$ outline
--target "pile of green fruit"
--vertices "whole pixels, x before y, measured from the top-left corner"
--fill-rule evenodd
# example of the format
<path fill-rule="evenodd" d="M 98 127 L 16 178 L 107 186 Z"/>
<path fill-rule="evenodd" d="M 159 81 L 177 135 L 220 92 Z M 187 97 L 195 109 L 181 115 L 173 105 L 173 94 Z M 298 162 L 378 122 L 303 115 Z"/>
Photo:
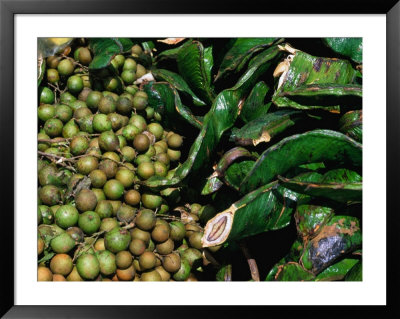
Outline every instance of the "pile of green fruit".
<path fill-rule="evenodd" d="M 217 38 L 192 39 L 178 38 L 155 39 L 104 38 L 39 38 L 38 80 L 38 280 L 205 281 L 305 281 L 362 280 L 362 87 L 362 38 Z"/>
<path fill-rule="evenodd" d="M 178 189 L 167 189 L 161 192 L 153 192 L 142 188 L 139 183 L 153 176 L 168 177 L 173 175 L 181 156 L 182 136 L 171 131 L 166 131 L 159 122 L 161 116 L 149 105 L 147 94 L 132 82 L 146 73 L 146 69 L 135 61 L 135 54 L 142 52 L 142 48 L 137 45 L 132 47 L 130 56 L 116 55 L 111 62 L 117 75 L 111 76 L 106 70 L 94 76 L 94 82 L 88 75 L 87 65 L 92 61 L 92 54 L 87 47 L 76 47 L 72 58 L 67 52 L 46 58 L 47 69 L 46 78 L 48 85 L 40 88 L 38 148 L 39 159 L 38 164 L 38 256 L 39 260 L 38 280 L 139 280 L 143 281 L 196 280 L 195 272 L 203 263 L 201 240 L 202 228 L 196 223 L 201 205 L 194 204 L 184 209 L 189 217 L 182 222 L 181 216 L 168 215 L 170 207 L 162 195 L 174 197 Z M 117 86 L 123 82 L 124 90 Z"/>

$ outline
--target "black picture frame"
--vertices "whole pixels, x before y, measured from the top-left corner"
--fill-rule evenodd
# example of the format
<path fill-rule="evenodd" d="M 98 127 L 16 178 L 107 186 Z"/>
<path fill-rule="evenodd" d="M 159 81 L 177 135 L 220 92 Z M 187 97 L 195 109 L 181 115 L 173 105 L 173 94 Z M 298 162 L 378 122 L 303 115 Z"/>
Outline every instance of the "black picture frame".
<path fill-rule="evenodd" d="M 361 0 L 328 2 L 312 0 L 308 2 L 291 0 L 259 3 L 247 0 L 245 5 L 238 1 L 221 2 L 205 0 L 196 2 L 175 0 L 171 1 L 153 0 L 130 1 L 122 0 L 55 0 L 51 1 L 41 0 L 0 0 L 0 147 L 4 155 L 0 157 L 0 180 L 8 186 L 1 191 L 2 205 L 2 235 L 3 241 L 0 266 L 1 270 L 1 309 L 0 314 L 6 318 L 124 318 L 133 316 L 137 318 L 179 318 L 188 316 L 192 318 L 209 317 L 238 317 L 283 315 L 287 316 L 306 317 L 315 315 L 333 317 L 377 316 L 386 318 L 399 316 L 398 297 L 399 278 L 395 263 L 398 252 L 396 229 L 399 218 L 396 196 L 397 191 L 396 182 L 399 178 L 398 164 L 400 160 L 400 151 L 398 147 L 400 104 L 399 76 L 400 64 L 400 3 L 396 0 L 365 1 Z M 14 248 L 12 244 L 14 237 L 14 200 L 14 178 L 15 174 L 14 155 L 14 131 L 14 29 L 14 15 L 19 14 L 58 14 L 56 13 L 71 14 L 149 14 L 223 14 L 236 13 L 257 14 L 304 14 L 320 14 L 324 13 L 335 14 L 385 14 L 387 19 L 386 39 L 387 61 L 386 71 L 387 91 L 386 109 L 387 115 L 386 144 L 387 148 L 386 159 L 387 195 L 386 199 L 387 235 L 387 277 L 381 279 L 387 282 L 387 306 L 337 306 L 333 307 L 295 306 L 286 307 L 248 306 L 197 306 L 188 308 L 188 306 L 100 306 L 14 306 Z"/>

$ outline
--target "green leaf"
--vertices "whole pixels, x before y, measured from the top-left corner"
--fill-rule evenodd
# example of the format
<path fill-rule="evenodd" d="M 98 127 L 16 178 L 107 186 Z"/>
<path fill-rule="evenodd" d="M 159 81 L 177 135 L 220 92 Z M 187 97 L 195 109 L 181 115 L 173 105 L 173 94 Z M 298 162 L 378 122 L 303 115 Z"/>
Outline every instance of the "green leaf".
<path fill-rule="evenodd" d="M 314 274 L 304 269 L 300 264 L 293 262 L 289 262 L 279 267 L 278 271 L 276 275 L 276 281 L 313 281 L 315 278 Z"/>
<path fill-rule="evenodd" d="M 339 131 L 345 134 L 359 142 L 362 143 L 362 110 L 356 110 L 354 111 L 350 111 L 344 114 L 339 121 Z"/>
<path fill-rule="evenodd" d="M 316 277 L 315 281 L 335 281 L 342 280 L 356 264 L 360 263 L 361 262 L 357 259 L 346 258 L 330 266 L 323 271 Z"/>
<path fill-rule="evenodd" d="M 55 256 L 55 253 L 53 252 L 47 253 L 47 255 L 45 251 L 45 255 L 42 258 L 38 260 L 38 264 L 45 262 L 46 262 L 51 259 Z"/>
<path fill-rule="evenodd" d="M 201 106 L 207 105 L 197 97 L 190 88 L 186 82 L 179 74 L 163 69 L 155 69 L 151 71 L 157 80 L 162 80 L 166 81 L 172 85 L 178 90 L 184 92 L 188 94 L 192 97 L 194 105 Z"/>
<path fill-rule="evenodd" d="M 352 59 L 353 61 L 358 63 L 362 63 L 363 46 L 362 42 L 362 38 L 323 38 L 323 42 L 335 52 L 348 57 Z"/>
<path fill-rule="evenodd" d="M 352 268 L 350 270 L 347 274 L 345 278 L 345 281 L 362 281 L 362 262 L 360 261 Z"/>
<path fill-rule="evenodd" d="M 225 173 L 224 180 L 225 183 L 236 190 L 239 191 L 240 184 L 252 168 L 255 162 L 254 160 L 243 160 L 243 161 L 235 163 L 229 166 Z"/>
<path fill-rule="evenodd" d="M 315 130 L 305 133 L 291 136 L 284 139 L 264 151 L 242 183 L 240 190 L 242 193 L 246 193 L 270 182 L 278 175 L 283 175 L 289 170 L 299 165 L 324 161 L 335 161 L 339 164 L 349 164 L 355 166 L 361 166 L 362 160 L 362 145 L 341 133 L 329 130 Z"/>
<path fill-rule="evenodd" d="M 262 80 L 256 84 L 245 101 L 240 114 L 240 118 L 246 123 L 247 123 L 260 117 L 261 116 L 265 115 L 268 111 L 270 107 L 271 103 L 264 104 L 264 100 L 266 95 L 270 89 Z"/>
<path fill-rule="evenodd" d="M 272 47 L 264 53 L 263 59 L 259 59 L 257 64 L 247 70 L 234 87 L 222 91 L 216 98 L 210 110 L 206 115 L 200 132 L 193 144 L 189 152 L 188 158 L 176 171 L 174 176 L 170 179 L 152 177 L 142 183 L 146 186 L 153 188 L 160 188 L 175 186 L 182 182 L 187 177 L 190 172 L 192 177 L 207 164 L 217 145 L 223 133 L 232 127 L 238 115 L 238 111 L 244 97 L 255 83 L 258 77 L 266 71 L 271 65 L 273 60 L 279 52 L 278 47 Z"/>
<path fill-rule="evenodd" d="M 97 69 L 101 69 L 106 67 L 110 65 L 111 61 L 115 55 L 129 51 L 133 45 L 132 41 L 127 38 L 90 38 L 89 41 L 89 46 L 92 51 L 94 56 L 92 61 L 88 67 L 93 70 Z"/>
<path fill-rule="evenodd" d="M 278 177 L 282 184 L 284 186 L 296 192 L 316 197 L 321 197 L 340 202 L 357 201 L 362 201 L 362 187 L 361 176 L 356 173 L 356 172 L 345 169 L 337 169 L 328 172 L 321 178 L 310 181 L 299 181 L 289 179 L 282 177 Z"/>
<path fill-rule="evenodd" d="M 211 64 L 209 53 L 205 57 L 205 50 L 200 41 L 193 41 L 182 46 L 177 55 L 177 63 L 179 72 L 194 92 L 205 102 L 211 104 L 214 99 L 214 94 L 211 88 L 210 62 Z"/>
<path fill-rule="evenodd" d="M 347 106 L 361 105 L 362 101 L 362 86 L 357 84 L 348 84 L 344 85 L 332 84 L 321 84 L 317 85 L 314 84 L 310 85 L 301 86 L 290 91 L 282 92 L 278 94 L 278 96 L 290 99 L 293 103 L 297 103 L 295 109 L 308 109 L 313 108 L 326 107 L 333 112 L 336 110 L 336 106 L 341 105 L 349 105 Z M 319 106 L 312 106 L 317 105 Z"/>
<path fill-rule="evenodd" d="M 213 56 L 213 50 L 212 46 L 210 46 L 204 49 L 204 65 L 207 78 L 207 79 L 211 84 L 212 80 L 211 74 L 214 63 Z"/>
<path fill-rule="evenodd" d="M 271 46 L 276 40 L 276 38 L 239 38 L 235 40 L 235 41 L 229 51 L 227 52 L 222 61 L 218 72 L 215 81 L 226 76 L 229 72 L 236 71 L 240 71 L 248 60 L 252 57 L 255 53 L 260 51 L 267 47 Z"/>
<path fill-rule="evenodd" d="M 239 145 L 246 146 L 251 145 L 255 146 L 263 142 L 269 142 L 272 138 L 295 124 L 296 121 L 302 119 L 302 114 L 300 111 L 288 110 L 283 110 L 265 114 L 249 122 L 240 129 L 234 128 L 229 139 Z"/>
<path fill-rule="evenodd" d="M 334 97 L 353 96 L 357 97 L 361 95 L 360 87 L 356 85 L 356 75 L 357 71 L 353 69 L 350 63 L 345 60 L 315 57 L 301 51 L 296 51 L 290 64 L 288 71 L 282 74 L 279 81 L 281 84 L 275 92 L 272 98 L 273 103 L 280 107 L 291 107 L 299 109 L 306 109 L 325 108 L 331 111 L 337 111 L 342 100 L 332 99 Z M 329 95 L 329 99 L 325 98 Z M 330 103 L 327 105 L 323 104 Z"/>
<path fill-rule="evenodd" d="M 208 247 L 222 244 L 226 241 L 238 240 L 270 230 L 275 230 L 285 227 L 290 223 L 291 217 L 297 198 L 297 194 L 279 186 L 276 181 L 259 188 L 255 191 L 251 192 L 233 204 L 227 209 L 219 213 L 212 219 L 208 221 L 205 227 L 202 242 L 203 247 Z"/>
<path fill-rule="evenodd" d="M 299 236 L 303 238 L 304 241 L 311 237 L 315 236 L 324 224 L 326 224 L 330 218 L 334 215 L 333 209 L 329 207 L 311 205 L 305 204 L 307 205 L 298 205 L 294 217 L 295 217 L 297 230 Z"/>
<path fill-rule="evenodd" d="M 163 116 L 163 122 L 166 127 L 175 128 L 179 127 L 179 120 L 183 119 L 195 127 L 200 129 L 202 127 L 202 123 L 192 113 L 187 107 L 183 105 L 177 91 L 171 84 L 163 82 L 149 82 L 143 86 L 143 90 L 147 93 L 149 105 L 157 112 Z"/>
<path fill-rule="evenodd" d="M 334 216 L 318 233 L 317 235 L 310 240 L 304 250 L 301 260 L 304 267 L 316 274 L 321 272 L 341 257 L 351 252 L 360 247 L 362 239 L 359 221 L 357 218 L 349 216 Z"/>
<path fill-rule="evenodd" d="M 40 86 L 41 82 L 43 79 L 46 69 L 46 59 L 42 58 L 39 58 L 38 61 L 38 76 L 37 83 L 38 87 Z"/>
<path fill-rule="evenodd" d="M 162 51 L 161 53 L 157 55 L 156 59 L 157 63 L 156 64 L 160 61 L 167 59 L 177 59 L 179 51 L 180 51 L 183 46 L 187 45 L 191 41 L 187 41 L 179 47 L 167 50 Z"/>

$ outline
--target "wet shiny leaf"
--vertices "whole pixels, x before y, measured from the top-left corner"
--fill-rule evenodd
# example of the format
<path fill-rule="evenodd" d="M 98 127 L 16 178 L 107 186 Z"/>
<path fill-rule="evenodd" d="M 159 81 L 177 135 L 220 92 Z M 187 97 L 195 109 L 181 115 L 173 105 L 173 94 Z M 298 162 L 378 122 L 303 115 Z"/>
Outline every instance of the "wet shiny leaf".
<path fill-rule="evenodd" d="M 202 106 L 207 105 L 202 101 L 200 100 L 190 88 L 186 82 L 179 74 L 163 69 L 155 69 L 151 71 L 153 72 L 152 73 L 157 80 L 162 80 L 167 82 L 174 86 L 178 91 L 184 92 L 190 95 L 192 97 L 194 105 Z"/>
<path fill-rule="evenodd" d="M 239 145 L 246 146 L 251 145 L 255 146 L 263 142 L 269 142 L 272 138 L 295 124 L 295 122 L 303 118 L 301 111 L 287 110 L 282 110 L 271 113 L 264 114 L 249 122 L 239 129 L 236 128 L 232 129 L 230 140 Z"/>
<path fill-rule="evenodd" d="M 274 230 L 286 227 L 289 223 L 296 204 L 297 194 L 279 186 L 278 182 L 273 182 L 249 193 L 238 201 L 232 204 L 230 207 L 216 215 L 213 219 L 209 220 L 205 228 L 202 240 L 203 247 L 215 246 L 224 243 L 225 241 L 238 240 L 270 230 Z"/>
<path fill-rule="evenodd" d="M 149 82 L 143 86 L 144 91 L 148 94 L 149 104 L 154 108 L 156 112 L 160 113 L 164 118 L 163 120 L 166 126 L 176 128 L 179 123 L 183 119 L 195 127 L 200 129 L 203 123 L 196 117 L 192 113 L 189 108 L 188 108 L 182 104 L 179 94 L 176 90 L 171 84 L 163 82 Z"/>
<path fill-rule="evenodd" d="M 94 56 L 92 61 L 89 66 L 90 70 L 106 68 L 111 62 L 115 55 L 129 51 L 133 45 L 132 41 L 127 38 L 90 38 L 89 41 L 89 46 L 92 51 Z"/>
<path fill-rule="evenodd" d="M 170 179 L 152 177 L 143 183 L 145 186 L 153 188 L 161 188 L 175 186 L 182 182 L 190 172 L 192 177 L 209 162 L 210 157 L 215 149 L 223 133 L 232 127 L 238 115 L 238 111 L 244 99 L 244 97 L 256 82 L 258 77 L 266 71 L 271 65 L 272 61 L 280 51 L 277 47 L 272 47 L 264 53 L 263 58 L 258 60 L 257 64 L 247 70 L 234 87 L 222 91 L 216 98 L 210 110 L 206 115 L 200 132 L 190 149 L 187 160 L 177 169 L 174 176 Z"/>
<path fill-rule="evenodd" d="M 231 72 L 240 71 L 244 67 L 246 62 L 256 53 L 272 45 L 276 40 L 276 38 L 236 38 L 229 51 L 225 55 L 221 64 L 215 80 L 216 81 L 221 78 L 224 78 L 227 74 Z"/>
<path fill-rule="evenodd" d="M 323 271 L 316 277 L 315 281 L 335 281 L 342 280 L 356 264 L 360 263 L 361 262 L 357 259 L 346 258 L 330 266 Z"/>
<path fill-rule="evenodd" d="M 281 75 L 279 81 L 279 86 L 272 97 L 272 101 L 279 107 L 291 107 L 299 109 L 306 109 L 325 108 L 332 111 L 339 109 L 340 102 L 343 102 L 343 97 L 356 95 L 356 98 L 362 94 L 360 88 L 356 83 L 357 73 L 348 61 L 345 60 L 317 57 L 312 56 L 304 52 L 297 50 L 294 54 L 291 62 L 288 61 L 289 65 L 288 70 Z"/>
<path fill-rule="evenodd" d="M 261 116 L 265 115 L 268 111 L 271 105 L 270 102 L 266 104 L 264 102 L 266 95 L 270 89 L 265 83 L 261 81 L 256 84 L 245 101 L 241 110 L 240 117 L 245 123 L 247 123 L 253 120 L 257 119 Z"/>
<path fill-rule="evenodd" d="M 339 202 L 358 201 L 362 201 L 362 177 L 353 171 L 345 169 L 336 169 L 326 173 L 322 178 L 319 177 L 313 180 L 303 181 L 289 179 L 282 177 L 278 177 L 282 184 L 284 186 L 296 192 L 316 197 L 322 197 L 334 200 Z"/>
<path fill-rule="evenodd" d="M 337 164 L 344 163 L 355 166 L 361 166 L 362 158 L 362 145 L 341 133 L 329 130 L 316 130 L 305 133 L 291 136 L 280 141 L 269 148 L 263 153 L 257 161 L 252 169 L 243 181 L 240 190 L 243 194 L 271 181 L 278 175 L 283 175 L 290 169 L 302 164 L 313 163 L 328 160 L 337 162 Z"/>
<path fill-rule="evenodd" d="M 345 278 L 345 281 L 362 281 L 362 262 L 360 261 L 352 268 L 350 270 L 347 274 Z"/>
<path fill-rule="evenodd" d="M 345 134 L 359 142 L 362 143 L 362 110 L 356 110 L 354 111 L 350 111 L 344 114 L 339 121 L 339 131 Z"/>
<path fill-rule="evenodd" d="M 362 42 L 362 38 L 353 38 L 348 37 L 344 38 L 323 38 L 323 42 L 335 52 L 348 57 L 354 61 L 358 63 L 362 63 L 363 46 Z"/>

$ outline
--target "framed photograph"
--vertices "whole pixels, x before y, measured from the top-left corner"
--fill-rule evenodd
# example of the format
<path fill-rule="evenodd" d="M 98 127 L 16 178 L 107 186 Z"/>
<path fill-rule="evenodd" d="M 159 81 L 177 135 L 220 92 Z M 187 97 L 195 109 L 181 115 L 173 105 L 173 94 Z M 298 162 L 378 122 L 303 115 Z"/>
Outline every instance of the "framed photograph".
<path fill-rule="evenodd" d="M 399 178 L 396 165 L 400 159 L 396 146 L 399 129 L 399 29 L 400 5 L 395 1 L 338 1 L 332 9 L 322 3 L 289 1 L 282 4 L 231 3 L 228 10 L 223 4 L 207 1 L 199 3 L 150 1 L 8 1 L 0 0 L 1 19 L 0 78 L 3 202 L 2 315 L 6 318 L 63 318 L 158 317 L 247 316 L 250 312 L 306 316 L 317 307 L 331 316 L 352 316 L 372 313 L 384 317 L 395 317 L 396 288 L 394 228 L 397 224 L 394 182 Z"/>

